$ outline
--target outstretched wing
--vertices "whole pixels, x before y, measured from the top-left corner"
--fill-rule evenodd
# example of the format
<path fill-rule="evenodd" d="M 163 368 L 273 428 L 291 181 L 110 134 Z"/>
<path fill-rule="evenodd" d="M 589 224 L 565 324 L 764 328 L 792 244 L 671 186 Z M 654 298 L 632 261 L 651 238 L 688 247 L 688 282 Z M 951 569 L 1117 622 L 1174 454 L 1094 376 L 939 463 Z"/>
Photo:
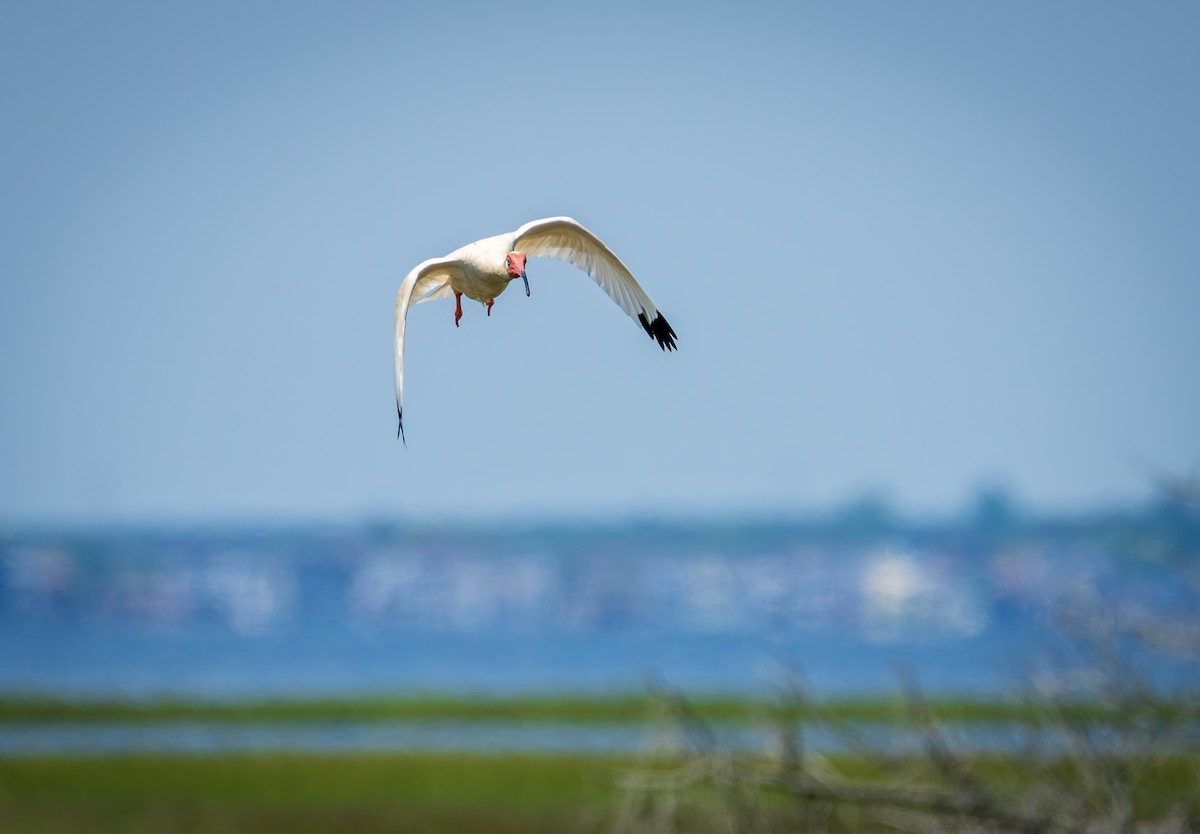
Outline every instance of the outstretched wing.
<path fill-rule="evenodd" d="M 676 350 L 676 334 L 622 261 L 594 234 L 570 217 L 554 217 L 529 222 L 518 228 L 512 249 L 530 256 L 555 258 L 569 262 L 585 272 L 665 350 Z"/>
<path fill-rule="evenodd" d="M 452 293 L 450 279 L 461 275 L 461 266 L 457 260 L 448 258 L 436 258 L 424 261 L 412 270 L 403 281 L 397 294 L 394 318 L 394 369 L 395 389 L 398 423 L 398 436 L 406 443 L 403 430 L 403 364 L 406 318 L 409 307 L 425 301 L 448 296 Z"/>

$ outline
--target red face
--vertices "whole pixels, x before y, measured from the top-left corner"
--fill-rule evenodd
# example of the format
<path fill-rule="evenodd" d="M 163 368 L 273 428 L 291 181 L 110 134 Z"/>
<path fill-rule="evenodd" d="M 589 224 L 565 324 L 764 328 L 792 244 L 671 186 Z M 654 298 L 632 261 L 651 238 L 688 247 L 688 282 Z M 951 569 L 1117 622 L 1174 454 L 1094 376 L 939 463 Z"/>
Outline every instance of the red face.
<path fill-rule="evenodd" d="M 523 277 L 526 270 L 526 254 L 518 252 L 511 252 L 506 258 L 506 266 L 508 277 L 512 280 Z"/>

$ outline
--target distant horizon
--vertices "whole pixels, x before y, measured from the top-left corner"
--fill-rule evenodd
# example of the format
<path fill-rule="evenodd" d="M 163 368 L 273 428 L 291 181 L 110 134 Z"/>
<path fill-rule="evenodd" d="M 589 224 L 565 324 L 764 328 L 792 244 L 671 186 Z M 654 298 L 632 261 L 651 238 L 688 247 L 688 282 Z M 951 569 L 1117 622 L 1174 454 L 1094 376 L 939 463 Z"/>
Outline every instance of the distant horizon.
<path fill-rule="evenodd" d="M 735 525 L 818 524 L 830 523 L 854 513 L 872 512 L 898 527 L 948 526 L 967 525 L 979 513 L 984 501 L 995 500 L 1016 520 L 1041 522 L 1080 521 L 1101 518 L 1144 516 L 1166 506 L 1183 505 L 1165 489 L 1146 489 L 1141 494 L 1105 501 L 1085 502 L 1070 506 L 1036 506 L 1023 501 L 1013 492 L 991 485 L 972 492 L 957 508 L 940 510 L 908 509 L 881 491 L 865 490 L 828 505 L 760 510 L 733 509 L 723 512 L 684 509 L 674 512 L 639 510 L 585 514 L 532 512 L 418 517 L 401 513 L 369 512 L 335 515 L 284 515 L 248 512 L 240 515 L 214 516 L 166 516 L 160 514 L 138 518 L 0 518 L 0 535 L 34 531 L 73 533 L 134 531 L 179 532 L 254 532 L 356 529 L 378 526 L 434 531 L 458 527 L 464 531 L 486 531 L 502 527 L 533 530 L 556 527 L 604 529 L 655 525 L 693 527 Z"/>

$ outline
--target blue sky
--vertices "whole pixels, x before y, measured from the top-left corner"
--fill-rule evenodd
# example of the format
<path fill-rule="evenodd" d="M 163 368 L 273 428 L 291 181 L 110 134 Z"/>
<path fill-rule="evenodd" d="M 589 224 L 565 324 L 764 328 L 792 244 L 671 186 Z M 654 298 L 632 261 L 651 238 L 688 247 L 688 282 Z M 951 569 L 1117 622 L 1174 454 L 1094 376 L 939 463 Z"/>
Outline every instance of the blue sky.
<path fill-rule="evenodd" d="M 1200 234 L 1200 58 L 1196 4 L 557 4 L 211 4 L 6 2 L 0 14 L 0 520 L 29 521 L 556 517 L 808 511 L 872 490 L 916 514 L 954 511 L 982 484 L 1004 484 L 1027 505 L 1058 510 L 1139 498 L 1159 471 L 1194 472 L 1200 463 Z M 565 264 L 531 261 L 532 298 L 506 293 L 488 318 L 473 304 L 456 331 L 448 301 L 416 307 L 409 319 L 405 448 L 395 440 L 390 347 L 393 295 L 411 265 L 471 241 L 553 214 L 572 214 L 602 236 L 630 266 L 679 333 L 679 353 L 664 355 L 591 282 Z"/>

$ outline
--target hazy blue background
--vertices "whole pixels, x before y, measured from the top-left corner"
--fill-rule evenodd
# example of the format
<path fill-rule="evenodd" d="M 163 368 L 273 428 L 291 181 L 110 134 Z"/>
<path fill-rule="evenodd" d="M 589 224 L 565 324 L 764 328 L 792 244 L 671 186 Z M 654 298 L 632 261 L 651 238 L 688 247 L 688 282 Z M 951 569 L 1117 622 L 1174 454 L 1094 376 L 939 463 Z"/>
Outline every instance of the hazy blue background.
<path fill-rule="evenodd" d="M 1200 5 L 1062 4 L 679 5 L 498 3 L 489 5 L 56 3 L 7 1 L 0 9 L 0 518 L 12 521 L 470 516 L 781 511 L 824 506 L 878 488 L 912 512 L 954 511 L 980 482 L 1005 482 L 1028 504 L 1060 509 L 1139 496 L 1159 469 L 1187 473 L 1200 461 L 1200 279 L 1200 49 Z M 679 332 L 680 353 L 665 356 L 584 277 L 563 264 L 532 262 L 532 299 L 505 294 L 489 319 L 473 304 L 456 331 L 448 302 L 419 306 L 410 318 L 405 450 L 395 438 L 390 339 L 394 291 L 412 264 L 536 217 L 567 213 L 590 225 L 625 259 Z"/>

